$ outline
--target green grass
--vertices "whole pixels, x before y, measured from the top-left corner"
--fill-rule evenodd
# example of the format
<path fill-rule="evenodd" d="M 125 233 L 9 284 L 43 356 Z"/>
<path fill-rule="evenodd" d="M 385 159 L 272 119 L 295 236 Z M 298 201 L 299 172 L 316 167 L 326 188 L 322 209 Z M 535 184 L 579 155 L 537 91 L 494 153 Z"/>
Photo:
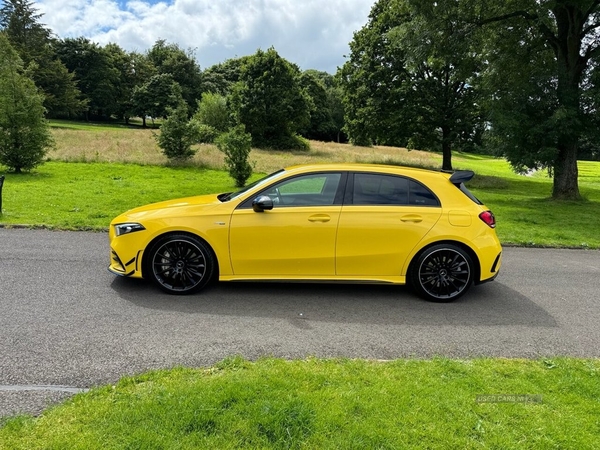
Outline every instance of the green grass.
<path fill-rule="evenodd" d="M 252 363 L 239 358 L 230 358 L 209 369 L 178 369 L 154 372 L 121 380 L 114 386 L 101 387 L 77 396 L 37 417 L 19 417 L 8 420 L 0 430 L 0 449 L 175 449 L 220 448 L 395 449 L 399 448 L 458 449 L 494 448 L 498 449 L 597 448 L 600 431 L 600 360 L 560 358 L 539 361 L 491 359 L 455 361 L 445 359 L 380 362 L 356 360 L 291 360 L 265 359 Z M 542 402 L 518 403 L 479 403 L 476 395 L 538 395 Z"/>
<path fill-rule="evenodd" d="M 51 128 L 65 129 L 96 132 L 104 131 L 113 129 L 114 130 L 121 130 L 131 128 L 138 129 L 142 128 L 142 123 L 141 119 L 132 119 L 128 125 L 123 122 L 90 122 L 53 119 L 48 121 Z M 147 128 L 158 128 L 159 121 L 154 124 L 150 119 L 147 123 Z"/>
<path fill-rule="evenodd" d="M 21 224 L 66 229 L 83 229 L 98 230 L 107 229 L 110 220 L 121 212 L 144 204 L 168 199 L 215 192 L 235 191 L 234 183 L 226 172 L 194 168 L 145 166 L 125 164 L 48 162 L 30 174 L 19 175 L 7 173 L 3 191 L 3 213 L 0 217 L 0 223 L 7 225 Z"/>
<path fill-rule="evenodd" d="M 222 154 L 208 146 L 200 146 L 197 157 L 189 167 L 168 167 L 149 130 L 131 130 L 118 123 L 91 123 L 51 120 L 58 146 L 51 154 L 52 160 L 26 175 L 7 175 L 0 225 L 46 226 L 51 228 L 104 230 L 114 216 L 133 207 L 166 199 L 234 190 L 233 182 L 223 170 Z M 579 185 L 584 201 L 554 201 L 550 199 L 552 181 L 544 171 L 528 176 L 516 175 L 505 160 L 479 155 L 456 153 L 453 158 L 454 168 L 475 170 L 477 176 L 467 185 L 495 214 L 498 221 L 497 233 L 503 244 L 600 249 L 600 234 L 596 231 L 600 213 L 600 162 L 579 162 Z M 252 152 L 262 171 L 298 163 L 369 160 L 429 167 L 441 164 L 439 154 L 384 147 L 365 148 L 314 142 L 314 151 L 300 155 L 288 152 Z"/>

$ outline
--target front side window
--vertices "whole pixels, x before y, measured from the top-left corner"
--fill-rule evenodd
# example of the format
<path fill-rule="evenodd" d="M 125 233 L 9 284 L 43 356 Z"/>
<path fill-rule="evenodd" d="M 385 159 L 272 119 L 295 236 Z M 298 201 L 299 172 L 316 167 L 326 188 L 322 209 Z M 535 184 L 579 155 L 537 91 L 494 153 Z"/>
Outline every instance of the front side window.
<path fill-rule="evenodd" d="M 265 195 L 269 196 L 272 200 L 275 207 L 312 206 L 325 206 L 334 204 L 342 176 L 341 173 L 317 173 L 297 176 L 290 179 L 284 180 L 268 188 L 261 192 L 255 196 Z M 252 199 L 250 199 L 240 206 L 243 208 L 251 207 Z"/>

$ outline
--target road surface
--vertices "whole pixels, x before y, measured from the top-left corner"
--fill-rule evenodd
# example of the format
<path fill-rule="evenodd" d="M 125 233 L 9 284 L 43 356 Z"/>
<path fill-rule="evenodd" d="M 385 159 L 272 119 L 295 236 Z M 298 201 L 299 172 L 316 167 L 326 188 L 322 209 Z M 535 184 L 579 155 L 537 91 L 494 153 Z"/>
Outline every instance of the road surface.
<path fill-rule="evenodd" d="M 502 270 L 496 281 L 476 287 L 456 303 L 440 304 L 424 302 L 403 287 L 387 286 L 310 284 L 220 283 L 196 295 L 184 297 L 168 296 L 144 281 L 118 278 L 107 272 L 109 253 L 106 233 L 97 233 L 15 229 L 0 229 L 0 417 L 21 412 L 38 413 L 47 405 L 70 395 L 77 390 L 113 382 L 122 376 L 170 366 L 206 366 L 236 353 L 252 360 L 264 355 L 299 359 L 307 356 L 388 359 L 403 357 L 431 357 L 437 355 L 460 358 L 491 356 L 532 358 L 561 355 L 600 357 L 600 255 L 599 251 L 506 248 Z"/>

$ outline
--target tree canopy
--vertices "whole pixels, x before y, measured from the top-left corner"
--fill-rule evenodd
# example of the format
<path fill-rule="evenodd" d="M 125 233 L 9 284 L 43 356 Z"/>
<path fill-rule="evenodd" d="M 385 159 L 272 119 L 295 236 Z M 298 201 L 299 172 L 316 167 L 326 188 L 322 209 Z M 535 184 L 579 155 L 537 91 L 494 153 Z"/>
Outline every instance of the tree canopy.
<path fill-rule="evenodd" d="M 300 72 L 298 68 L 281 57 L 274 48 L 265 51 L 259 50 L 255 55 L 247 59 L 241 69 L 240 80 L 235 86 L 231 100 L 234 113 L 239 123 L 244 124 L 247 132 L 251 134 L 254 146 L 261 148 L 288 149 L 305 148 L 305 144 L 297 138 L 296 133 L 308 125 L 310 118 L 308 100 L 299 82 Z"/>
<path fill-rule="evenodd" d="M 377 143 L 443 151 L 443 169 L 452 170 L 451 151 L 475 139 L 480 119 L 476 86 L 480 63 L 471 40 L 467 38 L 460 20 L 461 8 L 458 2 L 434 2 L 399 0 L 381 0 L 373 7 L 368 24 L 356 34 L 351 44 L 351 56 L 340 72 L 347 115 L 346 129 L 352 141 L 363 144 Z"/>
<path fill-rule="evenodd" d="M 69 116 L 76 115 L 85 110 L 86 102 L 82 97 L 75 80 L 74 76 L 57 57 L 54 46 L 55 41 L 50 30 L 40 23 L 42 15 L 33 7 L 33 3 L 25 0 L 5 0 L 4 5 L 0 10 L 0 28 L 6 35 L 11 44 L 31 74 L 32 79 L 45 96 L 44 104 L 50 116 Z"/>
<path fill-rule="evenodd" d="M 526 0 L 489 3 L 482 0 L 470 0 L 469 4 L 471 13 L 469 20 L 476 26 L 485 29 L 488 44 L 482 54 L 489 62 L 488 75 L 492 130 L 499 148 L 517 170 L 546 167 L 552 171 L 554 176 L 553 198 L 579 199 L 577 160 L 580 146 L 584 142 L 597 141 L 600 137 L 600 130 L 597 126 L 599 99 L 595 78 L 600 58 L 600 0 Z"/>
<path fill-rule="evenodd" d="M 0 164 L 4 165 L 18 173 L 29 170 L 42 163 L 45 155 L 53 142 L 48 125 L 44 117 L 43 96 L 39 94 L 33 81 L 23 73 L 23 64 L 16 51 L 12 47 L 4 34 L 0 32 Z"/>
<path fill-rule="evenodd" d="M 159 74 L 151 77 L 147 82 L 140 86 L 134 88 L 132 99 L 132 111 L 144 120 L 144 128 L 146 125 L 146 117 L 158 118 L 167 117 L 169 109 L 179 109 L 180 103 L 183 100 L 180 87 L 170 74 Z"/>
<path fill-rule="evenodd" d="M 589 154 L 595 154 L 594 144 L 600 137 L 598 115 L 600 98 L 598 89 L 600 52 L 600 0 L 453 0 L 442 2 L 426 0 L 379 0 L 372 9 L 367 25 L 357 32 L 352 40 L 350 57 L 338 74 L 343 87 L 346 112 L 345 128 L 352 143 L 405 145 L 434 150 L 441 149 L 444 155 L 443 168 L 451 169 L 451 150 L 477 149 L 484 145 L 506 156 L 516 170 L 548 168 L 554 176 L 553 198 L 579 199 L 577 160 L 582 144 Z"/>
<path fill-rule="evenodd" d="M 174 81 L 177 82 L 181 89 L 182 96 L 188 107 L 188 114 L 191 115 L 196 108 L 197 102 L 201 98 L 202 90 L 202 73 L 191 51 L 186 52 L 180 48 L 177 44 L 170 44 L 163 40 L 158 40 L 148 52 L 147 55 L 149 61 L 156 69 L 159 74 L 168 74 L 172 76 Z"/>

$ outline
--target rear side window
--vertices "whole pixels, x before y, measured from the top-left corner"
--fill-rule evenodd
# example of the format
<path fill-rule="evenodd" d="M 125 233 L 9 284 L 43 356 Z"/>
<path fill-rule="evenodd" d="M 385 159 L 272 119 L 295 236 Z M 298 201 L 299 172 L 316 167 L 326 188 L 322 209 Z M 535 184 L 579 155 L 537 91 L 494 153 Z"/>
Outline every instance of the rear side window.
<path fill-rule="evenodd" d="M 357 173 L 354 176 L 354 180 L 352 189 L 353 199 L 352 203 L 356 205 L 399 205 L 430 206 L 439 206 L 439 201 L 435 195 L 427 188 L 420 183 L 414 180 L 399 176 L 379 174 Z"/>
<path fill-rule="evenodd" d="M 433 192 L 427 188 L 423 185 L 413 180 L 410 180 L 410 189 L 409 204 L 419 206 L 438 206 L 440 205 L 439 201 Z"/>

